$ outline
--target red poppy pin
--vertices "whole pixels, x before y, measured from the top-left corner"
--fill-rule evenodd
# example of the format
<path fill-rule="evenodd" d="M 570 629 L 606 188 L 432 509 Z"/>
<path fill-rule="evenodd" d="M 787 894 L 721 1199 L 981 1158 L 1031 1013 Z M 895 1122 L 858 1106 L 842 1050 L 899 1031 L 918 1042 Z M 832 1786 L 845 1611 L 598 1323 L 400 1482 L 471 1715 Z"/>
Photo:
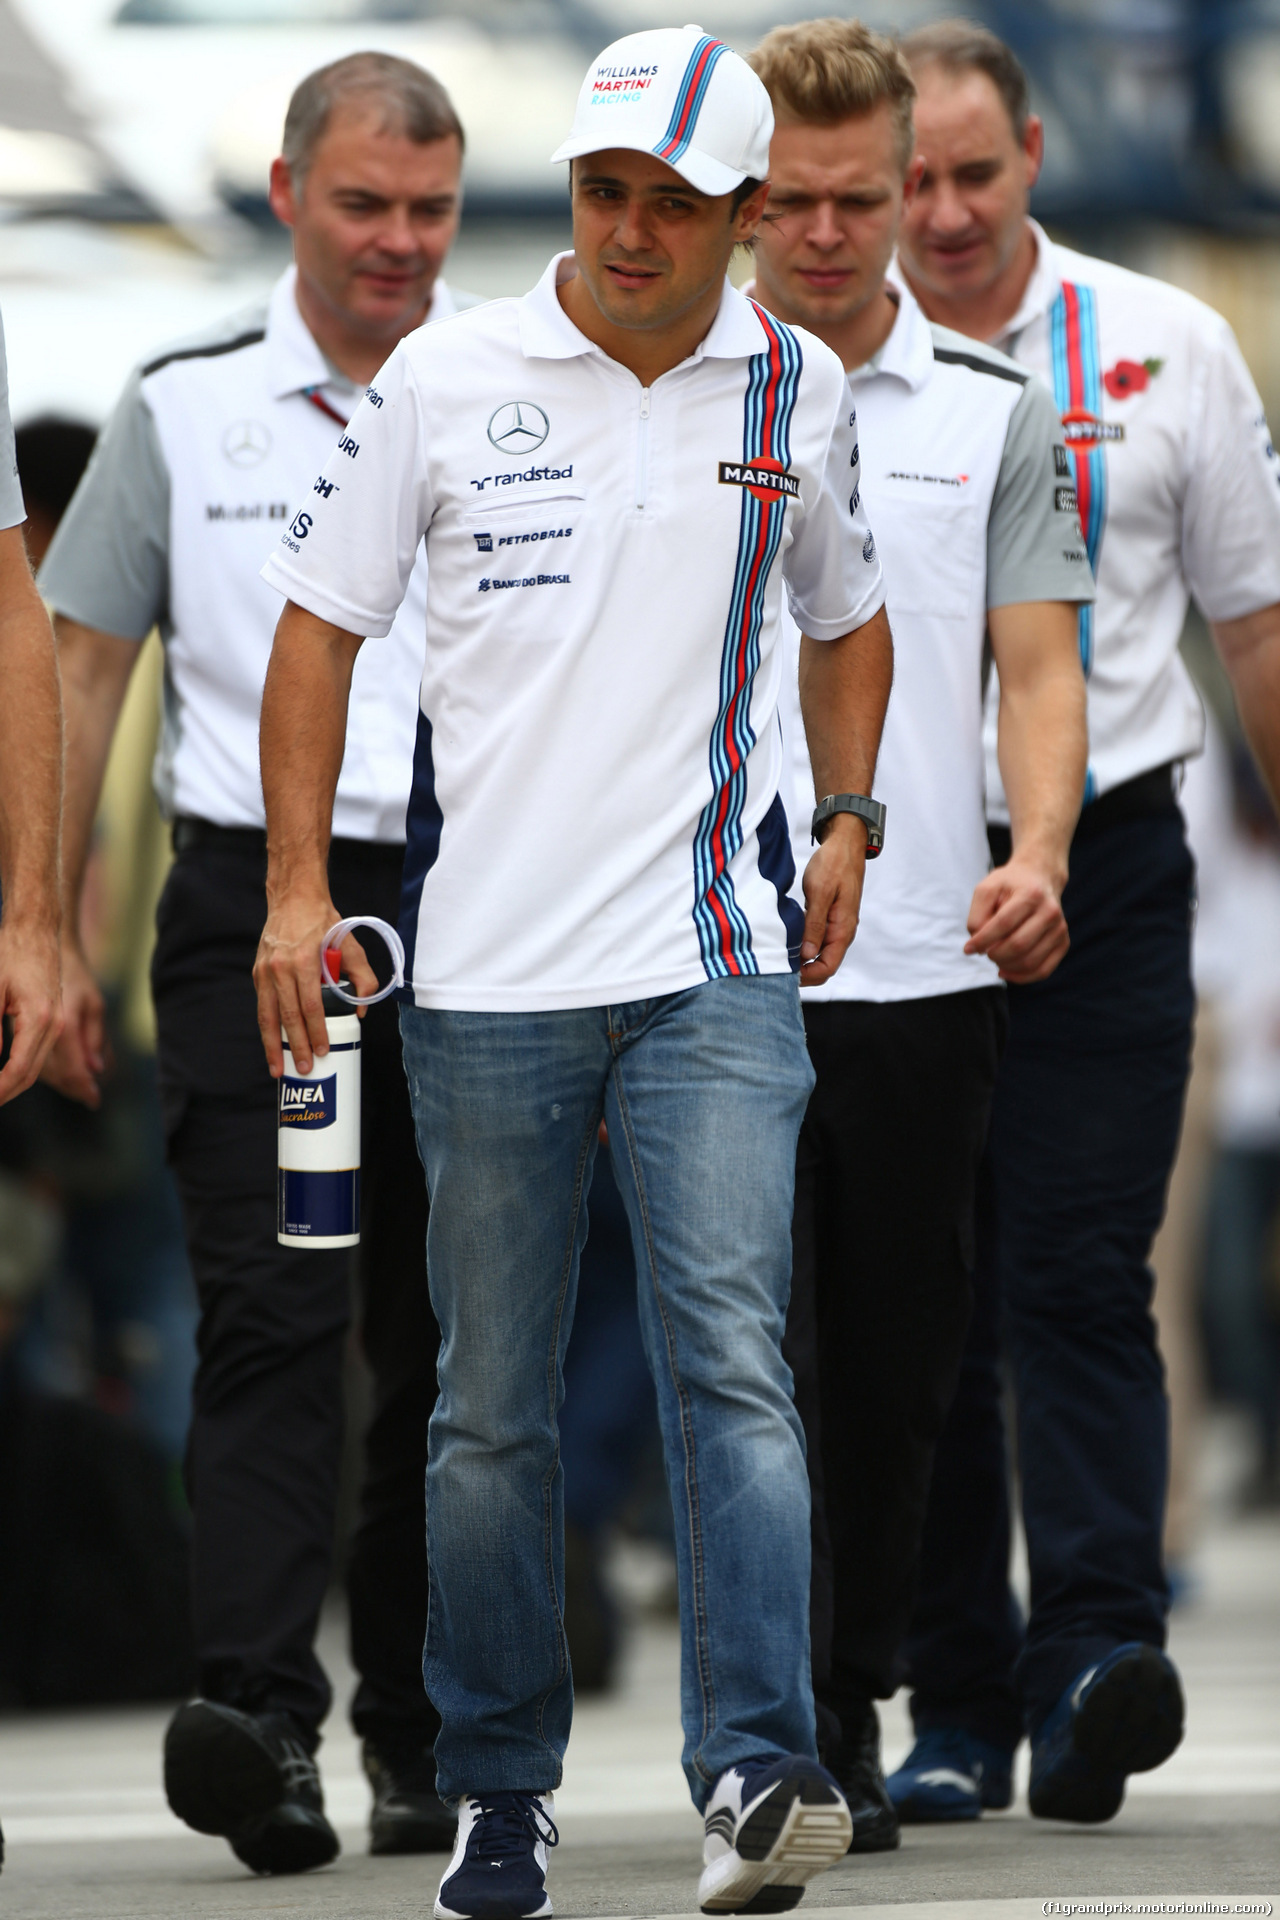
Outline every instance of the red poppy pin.
<path fill-rule="evenodd" d="M 1124 359 L 1119 360 L 1113 368 L 1103 374 L 1103 383 L 1107 391 L 1114 399 L 1123 399 L 1146 390 L 1150 379 L 1159 373 L 1163 365 L 1163 359 L 1149 358 L 1142 362 Z"/>

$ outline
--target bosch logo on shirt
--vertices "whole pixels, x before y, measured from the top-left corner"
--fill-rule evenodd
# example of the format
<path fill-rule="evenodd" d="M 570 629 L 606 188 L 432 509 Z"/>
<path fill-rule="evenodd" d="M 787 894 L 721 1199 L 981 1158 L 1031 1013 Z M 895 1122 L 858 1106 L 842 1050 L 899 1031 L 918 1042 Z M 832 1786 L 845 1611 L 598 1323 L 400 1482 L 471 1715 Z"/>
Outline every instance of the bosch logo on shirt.
<path fill-rule="evenodd" d="M 303 1127 L 313 1130 L 332 1126 L 336 1118 L 336 1076 L 317 1081 L 303 1080 L 287 1076 L 282 1079 L 280 1087 L 279 1122 L 281 1126 Z"/>

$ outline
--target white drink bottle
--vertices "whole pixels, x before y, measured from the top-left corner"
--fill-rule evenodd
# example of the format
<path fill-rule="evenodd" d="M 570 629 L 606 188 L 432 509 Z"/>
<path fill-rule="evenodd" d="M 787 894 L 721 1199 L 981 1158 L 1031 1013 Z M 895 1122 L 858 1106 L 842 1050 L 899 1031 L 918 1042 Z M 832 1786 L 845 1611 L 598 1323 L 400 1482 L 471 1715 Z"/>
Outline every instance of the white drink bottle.
<path fill-rule="evenodd" d="M 305 1074 L 299 1072 L 285 1037 L 284 1070 L 279 1085 L 278 1136 L 278 1242 L 285 1246 L 329 1249 L 356 1246 L 360 1240 L 361 1022 L 353 1008 L 378 1001 L 403 984 L 404 949 L 394 929 L 378 919 L 340 921 L 326 936 L 321 952 L 322 995 L 329 1049 Z M 354 996 L 340 976 L 342 941 L 357 926 L 371 926 L 385 939 L 394 963 L 393 978 L 378 994 Z"/>

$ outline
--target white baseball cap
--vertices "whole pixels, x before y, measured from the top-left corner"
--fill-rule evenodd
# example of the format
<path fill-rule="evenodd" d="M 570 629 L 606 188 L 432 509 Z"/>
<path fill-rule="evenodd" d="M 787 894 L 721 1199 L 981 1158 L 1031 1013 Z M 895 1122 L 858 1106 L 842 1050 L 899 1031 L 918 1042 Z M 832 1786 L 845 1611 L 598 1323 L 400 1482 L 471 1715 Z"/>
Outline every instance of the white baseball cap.
<path fill-rule="evenodd" d="M 774 119 L 768 92 L 745 60 L 695 25 L 634 33 L 616 41 L 601 52 L 582 83 L 571 133 L 551 157 L 554 163 L 618 147 L 648 153 L 662 159 L 703 194 L 718 195 L 732 191 L 747 177 L 765 180 Z"/>

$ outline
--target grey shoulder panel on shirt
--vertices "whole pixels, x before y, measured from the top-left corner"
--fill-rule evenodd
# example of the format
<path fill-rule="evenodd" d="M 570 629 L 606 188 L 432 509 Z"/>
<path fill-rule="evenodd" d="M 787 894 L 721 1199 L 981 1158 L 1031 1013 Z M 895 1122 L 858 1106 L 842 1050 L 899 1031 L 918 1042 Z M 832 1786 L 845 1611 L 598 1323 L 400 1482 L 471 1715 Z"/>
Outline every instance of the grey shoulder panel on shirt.
<path fill-rule="evenodd" d="M 154 416 L 146 397 L 145 382 L 171 364 L 219 357 L 259 345 L 265 336 L 267 305 L 259 302 L 169 346 L 139 366 L 129 378 L 40 570 L 39 587 L 57 611 L 77 622 L 131 640 L 141 641 L 155 624 L 166 624 L 169 606 L 170 478 Z"/>
<path fill-rule="evenodd" d="M 1000 468 L 990 508 L 987 543 L 987 607 L 1050 600 L 1082 602 L 1094 599 L 1094 584 L 1078 514 L 1072 466 L 1064 444 L 1058 412 L 1049 391 L 1038 378 L 1028 378 L 1008 417 Z"/>
<path fill-rule="evenodd" d="M 56 611 L 80 624 L 140 642 L 157 622 L 164 622 L 168 614 L 170 481 L 155 421 L 142 390 L 142 371 L 131 374 L 47 553 L 39 575 L 40 590 Z"/>
<path fill-rule="evenodd" d="M 141 378 L 150 377 L 173 362 L 211 358 L 242 350 L 258 344 L 265 338 L 268 308 L 265 303 L 256 303 L 252 306 L 241 309 L 197 333 L 183 337 L 170 343 L 141 365 L 138 373 Z"/>
<path fill-rule="evenodd" d="M 228 340 L 218 342 L 171 349 L 142 367 L 142 377 L 153 375 L 172 362 L 225 355 L 261 343 L 265 337 L 265 327 L 261 327 L 242 332 Z"/>
<path fill-rule="evenodd" d="M 934 360 L 943 364 L 963 366 L 974 372 L 1023 386 L 1033 377 L 1029 372 L 997 349 L 950 329 L 930 323 Z"/>

